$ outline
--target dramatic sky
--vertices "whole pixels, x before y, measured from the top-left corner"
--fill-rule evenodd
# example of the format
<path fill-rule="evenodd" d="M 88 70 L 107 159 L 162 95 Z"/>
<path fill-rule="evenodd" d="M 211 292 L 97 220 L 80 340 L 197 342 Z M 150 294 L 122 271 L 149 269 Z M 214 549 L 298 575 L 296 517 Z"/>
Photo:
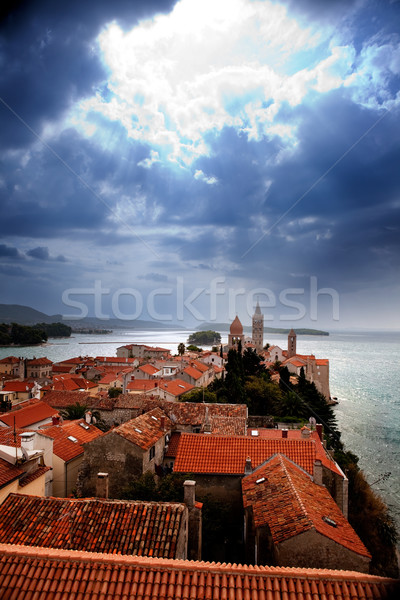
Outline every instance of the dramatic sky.
<path fill-rule="evenodd" d="M 258 297 L 268 325 L 328 327 L 400 328 L 400 1 L 394 0 L 117 0 L 78 1 L 30 0 L 3 10 L 0 28 L 0 264 L 1 282 L 0 303 L 26 304 L 48 313 L 166 319 L 191 325 L 210 318 L 225 321 L 238 314 L 246 324 Z"/>

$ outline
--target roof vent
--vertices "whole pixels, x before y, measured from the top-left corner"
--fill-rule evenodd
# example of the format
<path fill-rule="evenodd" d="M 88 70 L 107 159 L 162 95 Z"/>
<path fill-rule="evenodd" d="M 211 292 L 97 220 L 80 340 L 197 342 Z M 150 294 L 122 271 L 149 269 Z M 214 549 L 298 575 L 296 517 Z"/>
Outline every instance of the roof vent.
<path fill-rule="evenodd" d="M 256 480 L 256 484 L 259 484 L 265 481 L 265 477 L 262 477 Z"/>
<path fill-rule="evenodd" d="M 326 516 L 322 516 L 323 520 L 328 524 L 333 527 L 337 527 L 337 522 L 332 519 Z"/>
<path fill-rule="evenodd" d="M 73 436 L 68 436 L 68 439 L 73 442 L 76 443 L 78 443 L 78 440 Z"/>
<path fill-rule="evenodd" d="M 141 432 L 143 431 L 138 428 L 134 428 L 136 432 L 141 433 L 143 433 Z"/>
<path fill-rule="evenodd" d="M 157 416 L 156 418 L 153 414 L 151 417 L 151 418 L 156 421 L 158 421 Z"/>

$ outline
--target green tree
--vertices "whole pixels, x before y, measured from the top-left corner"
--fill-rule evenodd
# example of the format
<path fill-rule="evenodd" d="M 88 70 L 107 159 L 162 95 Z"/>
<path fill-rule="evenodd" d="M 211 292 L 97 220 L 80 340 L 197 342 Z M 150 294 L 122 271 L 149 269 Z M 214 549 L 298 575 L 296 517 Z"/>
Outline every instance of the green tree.
<path fill-rule="evenodd" d="M 179 356 L 183 356 L 183 355 L 185 352 L 185 344 L 181 342 L 180 344 L 179 342 L 178 348 L 178 352 Z"/>
<path fill-rule="evenodd" d="M 262 377 L 254 375 L 248 378 L 245 385 L 246 401 L 250 415 L 274 415 L 278 413 L 282 402 L 282 393 L 280 389 L 276 384 L 271 382 L 267 377 Z"/>
<path fill-rule="evenodd" d="M 85 414 L 88 409 L 88 405 L 84 404 L 80 404 L 78 401 L 74 404 L 70 405 L 59 411 L 63 419 L 70 420 L 74 420 L 84 418 Z"/>
<path fill-rule="evenodd" d="M 108 390 L 108 394 L 109 398 L 115 398 L 119 396 L 123 391 L 121 387 L 110 387 Z"/>
<path fill-rule="evenodd" d="M 208 388 L 195 388 L 195 389 L 183 395 L 182 402 L 190 402 L 199 403 L 203 402 L 210 403 L 216 403 L 218 400 L 216 392 L 212 391 Z"/>
<path fill-rule="evenodd" d="M 189 351 L 196 352 L 202 352 L 202 349 L 193 344 L 189 344 L 187 347 L 188 352 Z"/>

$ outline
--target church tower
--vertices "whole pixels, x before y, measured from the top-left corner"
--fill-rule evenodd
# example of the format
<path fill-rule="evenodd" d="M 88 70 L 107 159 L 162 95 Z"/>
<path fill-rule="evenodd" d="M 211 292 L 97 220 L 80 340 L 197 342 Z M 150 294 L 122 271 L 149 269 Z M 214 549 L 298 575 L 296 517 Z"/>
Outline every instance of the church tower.
<path fill-rule="evenodd" d="M 243 327 L 237 315 L 230 327 L 230 332 L 228 336 L 228 345 L 229 349 L 233 349 L 237 350 L 240 340 L 243 349 L 244 340 Z"/>
<path fill-rule="evenodd" d="M 288 335 L 288 358 L 290 358 L 296 355 L 296 345 L 297 337 L 295 331 L 291 329 Z"/>
<path fill-rule="evenodd" d="M 263 351 L 263 337 L 264 321 L 264 317 L 261 312 L 258 300 L 257 299 L 257 303 L 256 307 L 255 312 L 252 318 L 252 342 L 256 348 L 256 352 L 259 354 Z"/>

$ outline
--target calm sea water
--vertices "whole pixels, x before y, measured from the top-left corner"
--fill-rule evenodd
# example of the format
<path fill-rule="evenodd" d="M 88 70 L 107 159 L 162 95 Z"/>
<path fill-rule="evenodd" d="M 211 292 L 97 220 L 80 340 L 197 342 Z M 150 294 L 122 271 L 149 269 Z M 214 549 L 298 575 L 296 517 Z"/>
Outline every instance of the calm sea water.
<path fill-rule="evenodd" d="M 339 405 L 334 408 L 345 447 L 360 456 L 360 465 L 370 482 L 388 504 L 400 530 L 400 394 L 399 390 L 400 372 L 400 333 L 333 333 L 329 336 L 298 336 L 297 349 L 300 354 L 314 353 L 318 358 L 328 358 L 330 362 L 330 381 L 331 395 L 339 398 Z M 50 340 L 48 344 L 40 347 L 11 348 L 0 348 L 0 358 L 13 354 L 29 358 L 45 356 L 55 362 L 75 356 L 115 356 L 117 347 L 131 342 L 162 346 L 176 353 L 178 343 L 187 341 L 189 331 L 127 331 L 117 330 L 107 335 L 89 335 L 77 334 L 68 339 Z M 268 335 L 264 341 L 287 348 L 287 337 L 280 335 Z M 385 480 L 378 481 L 384 474 L 390 472 L 390 476 Z"/>

